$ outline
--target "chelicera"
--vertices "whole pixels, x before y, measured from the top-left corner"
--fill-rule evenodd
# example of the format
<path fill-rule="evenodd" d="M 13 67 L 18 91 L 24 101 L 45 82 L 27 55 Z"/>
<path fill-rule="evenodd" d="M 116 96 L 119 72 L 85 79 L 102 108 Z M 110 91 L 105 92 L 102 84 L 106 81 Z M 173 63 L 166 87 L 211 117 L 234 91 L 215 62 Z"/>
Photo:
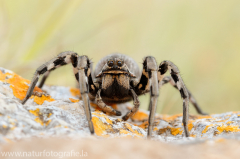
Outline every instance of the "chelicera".
<path fill-rule="evenodd" d="M 196 101 L 186 87 L 181 77 L 178 69 L 176 65 L 169 61 L 163 61 L 158 66 L 154 57 L 150 56 L 145 57 L 143 61 L 143 69 L 141 71 L 136 62 L 131 58 L 125 55 L 116 53 L 107 56 L 103 58 L 98 62 L 94 71 L 92 71 L 92 64 L 90 60 L 87 56 L 80 56 L 76 53 L 71 51 L 67 51 L 61 53 L 55 58 L 40 66 L 36 71 L 30 85 L 25 98 L 22 102 L 24 105 L 32 94 L 40 75 L 44 75 L 39 85 L 40 89 L 42 87 L 46 79 L 51 71 L 61 66 L 71 63 L 73 67 L 73 71 L 76 79 L 78 81 L 80 90 L 89 127 L 90 132 L 94 135 L 94 128 L 91 120 L 90 101 L 95 101 L 100 108 L 105 112 L 118 116 L 122 115 L 120 111 L 114 109 L 105 103 L 124 103 L 133 100 L 134 107 L 126 114 L 121 118 L 125 121 L 127 120 L 138 111 L 140 104 L 138 96 L 146 93 L 150 93 L 149 116 L 148 137 L 152 137 L 152 132 L 159 91 L 162 85 L 169 83 L 177 89 L 178 89 L 183 100 L 183 125 L 186 138 L 190 135 L 187 128 L 189 112 L 188 114 L 189 100 L 196 109 L 199 114 L 204 114 L 196 102 Z M 163 77 L 168 70 L 171 76 Z"/>

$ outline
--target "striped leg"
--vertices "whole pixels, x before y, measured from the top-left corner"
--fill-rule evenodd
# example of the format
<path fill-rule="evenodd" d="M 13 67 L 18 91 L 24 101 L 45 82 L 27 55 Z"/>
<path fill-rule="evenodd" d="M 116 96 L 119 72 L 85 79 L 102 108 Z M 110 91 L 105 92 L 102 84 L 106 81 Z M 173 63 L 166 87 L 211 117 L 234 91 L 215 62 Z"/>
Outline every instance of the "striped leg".
<path fill-rule="evenodd" d="M 155 58 L 151 56 L 147 56 L 149 57 L 145 57 L 143 64 L 143 68 L 142 75 L 139 81 L 140 82 L 134 85 L 133 83 L 133 89 L 136 94 L 139 95 L 150 92 L 150 96 L 149 111 L 150 111 L 149 118 L 148 123 L 149 121 L 148 128 L 148 138 L 151 138 L 152 134 L 154 121 L 157 104 L 158 96 L 159 96 L 158 79 L 158 67 Z"/>
<path fill-rule="evenodd" d="M 31 82 L 25 98 L 23 99 L 22 104 L 25 104 L 26 102 L 31 96 L 38 80 L 40 75 L 43 75 L 44 73 L 48 73 L 53 70 L 61 66 L 65 65 L 69 63 L 73 63 L 72 64 L 75 69 L 77 66 L 77 60 L 78 54 L 74 52 L 68 51 L 67 52 L 63 52 L 59 54 L 56 58 L 54 58 L 46 63 L 40 66 L 35 72 L 33 78 Z"/>
<path fill-rule="evenodd" d="M 170 72 L 170 74 L 172 78 L 176 85 L 176 86 L 180 93 L 182 98 L 183 98 L 183 121 L 185 136 L 188 137 L 189 137 L 189 133 L 187 125 L 188 125 L 189 107 L 189 96 L 187 88 L 186 88 L 184 83 L 181 77 L 178 69 L 176 65 L 169 61 L 164 61 L 159 65 L 158 76 L 159 82 L 161 82 L 164 76 L 168 69 Z"/>
<path fill-rule="evenodd" d="M 82 98 L 84 106 L 84 108 L 85 112 L 89 127 L 91 134 L 94 134 L 94 128 L 93 126 L 91 113 L 90 106 L 89 97 L 88 95 L 89 91 L 89 87 L 90 89 L 92 85 L 92 80 L 88 77 L 91 77 L 91 63 L 87 56 L 81 56 L 78 58 L 78 62 L 77 67 L 78 71 L 75 75 L 76 79 L 79 81 L 79 85 Z M 90 87 L 89 86 L 90 84 Z M 95 87 L 94 88 L 95 90 Z"/>
<path fill-rule="evenodd" d="M 41 81 L 38 86 L 40 88 L 42 88 L 44 84 L 50 73 L 50 71 L 47 71 L 42 78 Z"/>
<path fill-rule="evenodd" d="M 208 115 L 207 113 L 203 112 L 199 105 L 198 104 L 196 100 L 189 90 L 186 88 L 188 92 L 189 98 L 190 101 L 195 108 L 198 113 L 202 115 Z M 174 88 L 178 89 L 176 84 L 170 76 L 166 76 L 165 78 L 164 76 L 162 80 L 159 84 L 159 88 L 164 85 L 168 83 L 170 83 Z"/>
<path fill-rule="evenodd" d="M 148 138 L 151 138 L 152 134 L 154 121 L 157 104 L 158 96 L 159 96 L 158 81 L 157 75 L 158 73 L 158 69 L 156 61 L 154 57 L 149 56 L 145 58 L 143 65 L 143 72 L 145 72 L 148 74 L 144 74 L 148 77 L 149 81 L 150 95 L 150 112 L 149 117 L 148 134 Z"/>

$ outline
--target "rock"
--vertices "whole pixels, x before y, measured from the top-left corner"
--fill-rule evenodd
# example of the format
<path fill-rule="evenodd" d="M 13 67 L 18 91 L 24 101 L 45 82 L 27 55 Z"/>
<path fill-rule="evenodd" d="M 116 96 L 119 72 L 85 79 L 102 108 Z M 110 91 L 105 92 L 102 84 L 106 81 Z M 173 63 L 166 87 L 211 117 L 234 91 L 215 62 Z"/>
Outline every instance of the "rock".
<path fill-rule="evenodd" d="M 30 81 L 25 79 L 8 70 L 1 68 L 0 71 L 0 114 L 1 112 L 0 122 L 1 142 L 33 137 L 48 137 L 65 135 L 70 136 L 75 136 L 90 137 L 89 131 L 84 111 L 82 102 L 77 99 L 80 95 L 79 90 L 74 88 L 50 86 L 44 86 L 44 89 L 51 95 L 46 95 L 42 89 L 36 87 L 32 96 L 24 106 L 19 102 L 24 99 Z M 142 137 L 146 136 L 146 131 L 127 122 L 124 122 L 116 118 L 108 116 L 102 112 L 97 109 L 92 109 L 93 121 L 96 135 L 102 137 L 120 137 L 125 136 L 138 137 Z M 40 97 L 36 95 L 43 93 L 45 94 Z M 92 103 L 93 106 L 97 106 Z"/>
<path fill-rule="evenodd" d="M 94 138 L 98 139 L 103 138 L 117 138 L 121 137 L 134 138 L 141 138 L 145 139 L 147 134 L 148 118 L 148 112 L 140 109 L 132 118 L 125 122 L 119 118 L 105 114 L 98 108 L 96 104 L 92 103 L 92 119 L 96 135 L 91 136 L 89 130 L 83 107 L 83 102 L 79 100 L 80 94 L 78 89 L 59 86 L 44 86 L 43 90 L 37 87 L 34 89 L 34 93 L 24 106 L 20 102 L 25 97 L 30 81 L 23 78 L 9 70 L 0 67 L 0 143 L 5 143 L 22 139 L 35 137 L 40 138 L 57 137 L 66 136 L 70 138 Z M 209 116 L 202 116 L 198 115 L 190 116 L 188 127 L 191 135 L 188 139 L 184 137 L 182 122 L 182 114 L 170 116 L 157 114 L 156 117 L 153 136 L 153 140 L 158 140 L 167 142 L 184 143 L 190 140 L 190 141 L 210 139 L 216 137 L 225 137 L 231 135 L 235 135 L 239 134 L 240 128 L 239 129 L 240 112 L 227 112 L 229 113 L 217 114 L 213 114 Z M 115 108 L 121 110 L 123 116 L 132 106 L 131 102 L 125 104 L 111 105 Z"/>

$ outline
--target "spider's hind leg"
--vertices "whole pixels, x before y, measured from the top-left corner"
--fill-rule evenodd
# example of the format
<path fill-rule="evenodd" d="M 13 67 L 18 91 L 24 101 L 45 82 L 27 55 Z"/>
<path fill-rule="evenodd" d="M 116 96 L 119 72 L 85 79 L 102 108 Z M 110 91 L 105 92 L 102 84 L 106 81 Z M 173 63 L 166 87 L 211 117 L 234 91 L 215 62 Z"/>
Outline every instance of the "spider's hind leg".
<path fill-rule="evenodd" d="M 44 84 L 50 73 L 50 71 L 47 71 L 43 76 L 38 86 L 40 88 L 42 88 Z"/>
<path fill-rule="evenodd" d="M 196 100 L 189 90 L 186 88 L 188 92 L 189 98 L 189 100 L 195 108 L 198 113 L 202 115 L 208 115 L 207 113 L 203 112 L 199 105 L 198 104 Z M 175 88 L 178 89 L 177 85 L 176 84 L 173 79 L 169 76 L 167 76 L 163 78 L 161 82 L 159 82 L 159 90 L 161 87 L 162 86 L 166 84 L 169 83 Z"/>
<path fill-rule="evenodd" d="M 172 78 L 176 85 L 176 86 L 180 93 L 183 100 L 183 120 L 182 120 L 184 128 L 185 136 L 188 137 L 189 137 L 189 133 L 187 125 L 188 125 L 189 109 L 189 96 L 188 91 L 180 75 L 180 73 L 176 65 L 169 61 L 164 61 L 160 63 L 158 73 L 158 79 L 160 83 L 164 77 L 164 75 L 167 71 L 168 69 L 170 72 L 170 74 Z"/>

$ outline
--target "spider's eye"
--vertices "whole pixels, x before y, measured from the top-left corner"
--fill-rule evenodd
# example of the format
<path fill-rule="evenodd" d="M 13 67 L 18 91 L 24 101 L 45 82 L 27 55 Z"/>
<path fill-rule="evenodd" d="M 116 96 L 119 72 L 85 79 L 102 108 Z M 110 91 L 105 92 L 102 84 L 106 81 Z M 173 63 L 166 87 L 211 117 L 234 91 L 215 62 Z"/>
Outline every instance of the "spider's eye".
<path fill-rule="evenodd" d="M 111 67 L 113 66 L 114 62 L 111 60 L 112 61 L 108 61 L 108 66 Z"/>
<path fill-rule="evenodd" d="M 122 65 L 122 61 L 117 61 L 117 64 L 120 68 Z"/>

